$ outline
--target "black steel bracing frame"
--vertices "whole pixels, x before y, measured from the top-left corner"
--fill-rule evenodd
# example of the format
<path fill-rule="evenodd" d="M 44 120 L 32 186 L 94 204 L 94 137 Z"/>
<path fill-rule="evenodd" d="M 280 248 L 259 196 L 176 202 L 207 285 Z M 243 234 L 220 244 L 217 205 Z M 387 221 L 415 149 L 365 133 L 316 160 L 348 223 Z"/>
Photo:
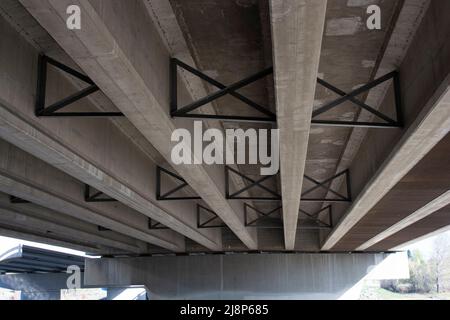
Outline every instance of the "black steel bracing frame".
<path fill-rule="evenodd" d="M 281 195 L 275 191 L 261 184 L 265 181 L 276 176 L 265 176 L 257 180 L 251 178 L 228 166 L 225 166 L 225 177 L 226 199 L 238 200 L 273 201 L 278 201 L 282 200 Z M 301 201 L 308 202 L 351 202 L 350 173 L 348 169 L 342 172 L 337 174 L 330 178 L 320 182 L 306 175 L 303 177 L 307 180 L 315 184 L 316 185 L 302 193 Z M 231 194 L 229 181 L 230 177 L 230 172 L 234 173 L 250 183 L 245 187 Z M 325 186 L 341 176 L 345 176 L 346 190 L 347 195 L 344 195 L 331 189 L 331 185 Z M 246 197 L 240 195 L 244 192 L 254 187 L 258 187 L 273 195 L 268 197 L 254 197 L 250 196 Z M 323 188 L 338 197 L 336 198 L 307 198 L 306 196 L 319 188 Z"/>
<path fill-rule="evenodd" d="M 363 86 L 349 93 L 347 93 L 339 89 L 322 79 L 317 79 L 318 84 L 319 84 L 341 96 L 341 97 L 322 106 L 314 112 L 311 123 L 315 125 L 354 127 L 381 128 L 399 128 L 403 127 L 402 103 L 400 85 L 399 73 L 394 71 Z M 392 79 L 394 88 L 395 98 L 395 102 L 396 120 L 393 119 L 381 112 L 359 100 L 355 97 L 391 79 Z M 313 119 L 347 101 L 349 101 L 353 103 L 384 121 L 385 122 L 369 122 L 347 121 L 325 120 Z"/>
<path fill-rule="evenodd" d="M 175 197 L 171 195 L 179 191 L 188 186 L 188 184 L 183 178 L 176 174 L 164 168 L 157 166 L 156 179 L 157 179 L 156 188 L 156 199 L 159 200 L 198 200 L 202 197 L 194 196 L 181 196 Z M 168 191 L 161 195 L 161 182 L 162 174 L 165 174 L 182 183 L 173 189 Z"/>
<path fill-rule="evenodd" d="M 170 113 L 172 117 L 178 117 L 202 119 L 209 119 L 229 121 L 248 122 L 276 122 L 276 115 L 266 108 L 237 92 L 240 89 L 248 85 L 273 73 L 273 67 L 268 68 L 233 84 L 227 86 L 210 77 L 198 70 L 190 66 L 175 58 L 170 58 Z M 179 67 L 191 73 L 220 90 L 207 96 L 182 107 L 178 107 L 178 96 L 177 79 L 178 67 Z M 255 110 L 266 116 L 264 117 L 251 117 L 235 115 L 223 115 L 197 114 L 190 113 L 199 108 L 220 98 L 226 95 L 230 95 L 246 104 Z"/>
<path fill-rule="evenodd" d="M 199 204 L 197 204 L 197 228 L 199 229 L 214 228 L 227 228 L 227 224 L 226 226 L 223 222 L 220 224 L 211 224 L 211 223 L 220 219 L 217 214 L 213 211 Z M 207 219 L 203 221 L 202 222 L 201 216 L 202 210 L 206 211 L 207 212 L 212 216 Z"/>
<path fill-rule="evenodd" d="M 112 230 L 107 228 L 106 228 L 102 226 L 97 226 L 97 230 L 101 232 L 110 231 Z"/>
<path fill-rule="evenodd" d="M 306 202 L 352 202 L 351 188 L 350 177 L 350 170 L 345 170 L 329 178 L 324 181 L 320 182 L 304 174 L 304 179 L 308 180 L 314 184 L 314 186 L 308 189 L 302 193 L 301 201 Z M 346 195 L 341 194 L 341 193 L 331 189 L 331 185 L 332 181 L 344 175 L 346 187 Z M 326 189 L 327 193 L 331 193 L 338 198 L 307 198 L 306 196 L 314 191 L 319 188 Z"/>
<path fill-rule="evenodd" d="M 10 196 L 9 199 L 11 204 L 23 204 L 30 203 L 29 201 L 22 199 L 18 197 L 12 196 Z"/>
<path fill-rule="evenodd" d="M 103 192 L 99 191 L 97 191 L 93 193 L 91 193 L 91 188 L 89 185 L 85 185 L 84 196 L 85 203 L 86 202 L 116 202 L 117 200 L 113 198 L 106 196 Z"/>
<path fill-rule="evenodd" d="M 279 212 L 282 207 L 280 206 L 273 209 L 268 212 L 264 212 L 246 203 L 244 203 L 244 214 L 245 226 L 248 227 L 269 228 L 277 228 L 275 227 L 265 227 L 257 225 L 257 222 L 259 222 L 277 213 L 279 214 Z M 249 220 L 249 209 L 251 209 L 255 212 L 257 213 L 257 218 L 253 219 L 254 220 Z"/>
<path fill-rule="evenodd" d="M 277 201 L 281 200 L 281 195 L 262 184 L 265 181 L 275 176 L 265 176 L 257 180 L 251 178 L 228 166 L 225 166 L 225 187 L 226 199 L 241 200 L 248 200 L 271 201 Z M 229 179 L 230 179 L 230 171 L 251 183 L 243 188 L 231 194 Z M 249 197 L 239 196 L 243 193 L 254 187 L 258 187 L 273 195 L 269 197 Z"/>
<path fill-rule="evenodd" d="M 332 206 L 330 205 L 325 207 L 313 214 L 311 214 L 301 209 L 299 211 L 307 217 L 312 220 L 316 222 L 318 225 L 317 227 L 310 227 L 304 226 L 301 228 L 306 229 L 332 229 L 333 227 L 333 219 Z M 319 215 L 323 212 L 327 212 L 328 221 L 326 222 L 322 222 L 324 221 L 319 218 Z"/>
<path fill-rule="evenodd" d="M 280 210 L 282 209 L 282 206 L 277 207 L 267 212 L 264 212 L 244 202 L 244 207 L 245 227 L 252 227 L 262 229 L 278 229 L 284 227 L 280 224 L 279 226 L 273 225 L 262 225 L 257 223 L 269 218 L 275 214 L 280 214 Z M 325 207 L 317 212 L 312 214 L 300 209 L 299 212 L 315 222 L 316 222 L 317 226 L 307 226 L 298 224 L 297 229 L 308 229 L 312 230 L 323 229 L 330 229 L 333 227 L 332 210 L 332 206 L 330 205 Z M 323 212 L 327 212 L 328 222 L 324 222 L 323 220 L 319 219 L 319 215 Z M 249 209 L 250 209 L 257 214 L 257 217 L 252 220 L 249 219 Z"/>
<path fill-rule="evenodd" d="M 38 62 L 37 91 L 35 109 L 35 115 L 39 117 L 121 117 L 125 115 L 120 112 L 56 112 L 71 104 L 100 90 L 98 87 L 89 77 L 45 55 L 40 54 Z M 88 87 L 48 106 L 46 106 L 46 96 L 47 74 L 47 69 L 49 63 L 58 69 L 63 71 L 84 82 L 89 85 Z"/>
<path fill-rule="evenodd" d="M 169 229 L 169 228 L 158 222 L 153 220 L 154 219 L 149 218 L 148 221 L 148 229 L 151 230 L 164 230 Z"/>

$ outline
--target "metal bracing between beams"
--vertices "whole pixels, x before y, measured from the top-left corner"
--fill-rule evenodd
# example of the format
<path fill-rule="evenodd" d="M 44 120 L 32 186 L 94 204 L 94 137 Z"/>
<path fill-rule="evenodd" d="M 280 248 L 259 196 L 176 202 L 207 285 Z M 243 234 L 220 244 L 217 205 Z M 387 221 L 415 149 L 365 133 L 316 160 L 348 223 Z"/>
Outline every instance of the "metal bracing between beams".
<path fill-rule="evenodd" d="M 267 187 L 262 184 L 265 181 L 276 176 L 265 176 L 257 180 L 251 178 L 228 166 L 225 166 L 225 187 L 226 199 L 239 200 L 248 200 L 271 201 L 277 201 L 281 200 L 281 195 Z M 229 181 L 230 177 L 230 172 L 234 173 L 250 183 L 250 184 L 243 188 L 231 194 Z M 239 195 L 243 193 L 256 186 L 264 190 L 273 196 L 267 197 L 244 197 Z"/>
<path fill-rule="evenodd" d="M 204 119 L 210 119 L 227 121 L 250 122 L 276 122 L 276 115 L 271 111 L 241 94 L 236 91 L 248 85 L 273 73 L 273 67 L 268 68 L 233 84 L 227 86 L 210 77 L 198 70 L 190 66 L 175 58 L 170 58 L 170 113 L 172 117 L 178 117 Z M 178 67 L 179 67 L 197 76 L 220 90 L 207 96 L 182 107 L 178 108 L 178 96 L 177 81 Z M 226 95 L 230 95 L 246 104 L 252 108 L 265 115 L 267 117 L 250 117 L 235 115 L 221 115 L 199 114 L 192 114 L 191 112 Z"/>
<path fill-rule="evenodd" d="M 351 202 L 352 200 L 351 190 L 350 175 L 350 171 L 347 169 L 321 182 L 314 179 L 307 175 L 304 175 L 304 179 L 308 180 L 314 184 L 314 186 L 308 189 L 302 193 L 301 201 L 308 202 Z M 341 194 L 341 193 L 331 189 L 331 182 L 340 177 L 345 176 L 346 191 L 346 195 Z M 327 194 L 330 193 L 334 194 L 337 198 L 307 198 L 306 195 L 311 193 L 319 188 L 322 188 L 326 190 Z M 328 184 L 328 186 L 325 185 Z"/>
<path fill-rule="evenodd" d="M 260 222 L 266 220 L 272 216 L 277 213 L 279 214 L 282 206 L 277 207 L 267 212 L 264 212 L 248 204 L 244 203 L 245 227 L 252 227 L 262 229 L 278 229 L 283 228 L 282 224 L 278 225 L 265 225 L 257 222 Z M 302 230 L 308 229 L 311 230 L 330 229 L 333 227 L 332 210 L 332 206 L 330 205 L 325 207 L 317 212 L 312 214 L 300 209 L 300 213 L 305 215 L 309 219 L 315 222 L 317 224 L 314 226 L 298 225 L 297 229 Z M 327 212 L 328 222 L 323 222 L 319 217 L 319 215 L 324 212 Z M 249 219 L 249 211 L 250 209 L 257 214 L 257 217 L 252 220 Z"/>
<path fill-rule="evenodd" d="M 148 229 L 151 230 L 165 230 L 169 229 L 169 228 L 158 222 L 153 220 L 154 219 L 149 218 L 148 221 Z"/>
<path fill-rule="evenodd" d="M 226 198 L 233 200 L 247 200 L 270 201 L 278 201 L 282 200 L 281 195 L 275 191 L 263 185 L 263 182 L 275 176 L 265 176 L 257 180 L 251 178 L 228 166 L 225 166 L 225 178 Z M 350 174 L 349 170 L 342 171 L 344 172 L 339 173 L 324 181 L 318 181 L 306 175 L 303 177 L 309 181 L 316 185 L 302 193 L 301 201 L 310 202 L 351 202 Z M 233 193 L 230 193 L 229 176 L 231 171 L 250 183 L 245 187 Z M 346 196 L 336 191 L 331 189 L 331 182 L 340 177 L 345 175 L 346 189 Z M 254 187 L 258 187 L 273 195 L 268 197 L 254 197 L 250 196 L 248 197 L 240 196 L 242 193 Z M 339 198 L 307 198 L 306 195 L 311 193 L 319 188 L 323 188 L 326 189 L 327 193 L 329 192 L 337 196 Z M 325 185 L 328 183 L 328 187 Z"/>
<path fill-rule="evenodd" d="M 56 112 L 69 105 L 100 90 L 98 87 L 90 78 L 83 74 L 45 55 L 41 54 L 38 60 L 37 92 L 36 96 L 35 113 L 36 117 L 121 117 L 125 115 L 120 112 Z M 47 68 L 48 64 L 50 64 L 57 68 L 88 84 L 88 87 L 48 106 L 46 104 Z"/>
<path fill-rule="evenodd" d="M 156 184 L 156 199 L 159 200 L 198 200 L 202 197 L 194 196 L 177 196 L 179 197 L 170 196 L 188 186 L 188 184 L 183 178 L 176 174 L 164 168 L 157 166 L 156 179 L 157 179 Z M 162 194 L 161 193 L 162 186 L 161 185 L 162 177 L 162 173 L 172 178 L 181 183 L 180 185 Z"/>
<path fill-rule="evenodd" d="M 91 188 L 89 185 L 85 185 L 84 198 L 85 202 L 116 202 L 117 200 L 113 198 L 106 196 L 103 192 L 99 191 L 97 191 L 93 193 L 91 193 Z"/>
<path fill-rule="evenodd" d="M 217 214 L 213 211 L 199 204 L 197 204 L 197 226 L 199 229 L 214 228 L 227 228 L 227 224 L 226 226 L 223 222 L 220 224 L 211 224 L 211 223 L 220 219 Z M 206 219 L 207 220 L 202 221 L 201 216 L 202 211 L 206 211 L 211 216 Z"/>
<path fill-rule="evenodd" d="M 319 84 L 341 96 L 341 97 L 322 106 L 314 112 L 311 123 L 314 125 L 334 126 L 353 127 L 384 128 L 401 128 L 404 126 L 403 121 L 399 74 L 396 70 L 380 78 L 373 81 L 349 93 L 347 93 L 339 89 L 322 79 L 317 79 L 318 84 Z M 359 100 L 355 97 L 391 79 L 393 80 L 395 99 L 396 120 L 393 119 L 381 112 Z M 313 119 L 347 101 L 349 101 L 386 122 L 368 122 L 348 121 L 326 120 Z"/>
<path fill-rule="evenodd" d="M 10 196 L 9 199 L 11 204 L 25 204 L 30 203 L 29 201 L 13 196 Z"/>

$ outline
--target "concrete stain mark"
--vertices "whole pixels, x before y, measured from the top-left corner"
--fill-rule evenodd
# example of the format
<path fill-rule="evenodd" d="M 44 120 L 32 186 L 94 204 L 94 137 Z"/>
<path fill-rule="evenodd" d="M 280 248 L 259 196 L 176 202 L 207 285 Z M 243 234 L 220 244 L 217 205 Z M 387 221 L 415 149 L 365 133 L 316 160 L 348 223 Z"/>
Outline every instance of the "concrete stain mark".
<path fill-rule="evenodd" d="M 375 5 L 379 3 L 379 0 L 348 0 L 347 2 L 347 6 L 350 7 L 365 7 L 371 5 Z"/>
<path fill-rule="evenodd" d="M 324 139 L 319 142 L 322 144 L 331 144 L 337 146 L 343 146 L 345 143 L 345 141 L 341 140 L 325 139 Z"/>
<path fill-rule="evenodd" d="M 316 127 L 317 128 L 313 128 L 310 130 L 310 134 L 313 135 L 318 135 L 324 133 L 325 131 L 324 129 Z"/>
<path fill-rule="evenodd" d="M 217 79 L 219 76 L 219 72 L 216 70 L 205 70 L 207 71 L 203 71 L 203 73 L 210 77 L 214 79 Z"/>
<path fill-rule="evenodd" d="M 346 36 L 353 35 L 360 31 L 363 28 L 364 24 L 361 17 L 354 16 L 356 17 L 349 17 L 343 18 L 331 19 L 327 21 L 326 32 L 326 36 Z"/>
<path fill-rule="evenodd" d="M 376 64 L 377 63 L 373 60 L 362 60 L 361 64 L 363 68 L 374 68 Z"/>
<path fill-rule="evenodd" d="M 353 121 L 355 117 L 355 113 L 353 112 L 348 112 L 339 117 L 339 120 L 344 121 Z"/>

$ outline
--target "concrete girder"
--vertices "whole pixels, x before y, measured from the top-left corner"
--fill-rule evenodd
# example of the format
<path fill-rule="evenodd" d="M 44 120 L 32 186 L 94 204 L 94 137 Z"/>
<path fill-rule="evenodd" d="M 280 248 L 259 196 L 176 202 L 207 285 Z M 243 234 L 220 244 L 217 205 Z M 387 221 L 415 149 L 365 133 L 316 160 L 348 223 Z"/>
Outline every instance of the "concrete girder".
<path fill-rule="evenodd" d="M 353 173 L 352 178 L 352 189 L 358 193 L 354 202 L 345 213 L 335 228 L 326 238 L 322 246 L 322 250 L 331 250 L 340 240 L 345 245 L 344 236 L 351 237 L 350 230 L 395 186 L 413 168 L 448 134 L 450 126 L 450 69 L 446 62 L 449 58 L 449 45 L 447 40 L 449 33 L 448 20 L 444 13 L 448 11 L 448 3 L 430 1 L 423 7 L 426 12 L 418 16 L 420 23 L 402 62 L 399 67 L 401 91 L 405 124 L 405 130 L 383 131 L 369 131 L 350 168 Z M 381 105 L 380 110 L 386 109 L 390 104 L 390 93 Z M 418 1 L 422 6 L 424 1 Z"/>
<path fill-rule="evenodd" d="M 286 1 L 270 0 L 274 65 L 275 71 L 275 90 L 278 124 L 280 131 L 280 155 L 281 187 L 283 202 L 283 215 L 285 242 L 286 250 L 294 250 L 303 179 L 314 99 L 316 86 L 327 3 L 327 0 L 311 1 L 302 1 L 290 0 Z"/>
<path fill-rule="evenodd" d="M 167 161 L 171 162 L 171 151 L 174 144 L 170 140 L 173 130 L 179 127 L 190 128 L 193 124 L 189 121 L 177 121 L 170 119 L 168 95 L 169 55 L 147 13 L 143 3 L 137 2 L 132 4 L 116 2 L 88 1 L 31 1 L 25 0 L 21 2 L 27 9 L 53 37 L 77 64 L 81 66 L 100 88 L 162 155 Z M 179 165 L 175 169 L 203 199 L 250 249 L 257 249 L 256 231 L 244 227 L 243 218 L 243 209 L 240 203 L 231 203 L 224 198 L 224 173 L 221 167 L 206 167 L 202 165 Z M 68 30 L 65 23 L 67 6 L 74 4 L 80 6 L 83 19 L 83 28 L 75 32 Z M 106 193 L 124 202 L 123 192 L 108 190 Z M 217 249 L 218 243 L 208 245 Z M 181 232 L 186 231 L 178 226 L 177 231 Z M 173 222 L 158 218 L 160 222 Z M 190 237 L 199 242 L 197 237 Z M 133 191 L 128 187 L 127 192 Z"/>
<path fill-rule="evenodd" d="M 0 140 L 0 191 L 27 200 L 36 204 L 90 223 L 101 226 L 146 242 L 174 251 L 184 251 L 184 238 L 170 230 L 159 230 L 151 231 L 147 229 L 147 218 L 131 209 L 120 204 L 112 203 L 85 203 L 84 198 L 83 184 L 31 155 L 4 141 Z"/>
<path fill-rule="evenodd" d="M 195 203 L 167 202 L 156 203 L 155 183 L 156 179 L 156 164 L 134 144 L 130 143 L 129 137 L 125 135 L 108 119 L 86 119 L 68 118 L 62 119 L 36 118 L 34 114 L 34 105 L 36 81 L 36 65 L 38 52 L 23 39 L 5 21 L 1 21 L 2 27 L 4 50 L 1 50 L 1 60 L 10 61 L 9 65 L 2 63 L 2 85 L 0 91 L 1 137 L 81 181 L 88 184 L 141 213 L 188 237 L 210 250 L 221 250 L 221 230 L 198 230 L 196 224 Z M 65 76 L 53 69 L 49 69 L 47 97 L 51 101 L 72 93 L 76 88 Z M 179 243 L 184 242 L 181 236 L 165 229 L 164 233 L 169 234 Z M 93 106 L 79 102 L 70 107 L 85 110 Z M 177 246 L 171 248 L 178 252 L 181 248 Z M 14 50 L 7 50 L 8 43 Z M 21 59 L 15 59 L 19 55 Z"/>
<path fill-rule="evenodd" d="M 61 238 L 78 242 L 85 242 L 94 246 L 97 244 L 107 247 L 118 249 L 117 252 L 128 253 L 143 253 L 145 246 L 139 245 L 137 240 L 111 231 L 105 232 L 100 232 L 95 225 L 89 224 L 71 217 L 63 215 L 59 213 L 30 203 L 24 204 L 10 204 L 9 197 L 5 194 L 0 194 L 0 224 L 15 227 L 14 226 L 27 228 L 45 233 L 48 232 L 60 236 Z"/>
<path fill-rule="evenodd" d="M 49 245 L 61 247 L 96 255 L 101 254 L 110 254 L 115 253 L 96 247 L 92 247 L 86 244 L 77 244 L 60 239 L 56 239 L 53 237 L 51 237 L 47 234 L 39 234 L 32 230 L 19 230 L 0 227 L 0 236 L 6 237 L 39 243 Z"/>
<path fill-rule="evenodd" d="M 371 247 L 375 244 L 383 240 L 415 223 L 419 221 L 450 204 L 450 191 L 448 191 L 442 195 L 429 203 L 412 214 L 377 235 L 359 246 L 356 250 L 358 251 L 362 251 L 366 250 Z"/>

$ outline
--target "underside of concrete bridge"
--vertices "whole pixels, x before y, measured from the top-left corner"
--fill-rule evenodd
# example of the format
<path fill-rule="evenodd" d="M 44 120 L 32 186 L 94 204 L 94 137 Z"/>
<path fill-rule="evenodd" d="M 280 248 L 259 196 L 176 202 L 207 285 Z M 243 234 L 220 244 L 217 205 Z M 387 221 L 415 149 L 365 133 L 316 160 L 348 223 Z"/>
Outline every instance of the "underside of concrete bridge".
<path fill-rule="evenodd" d="M 0 235 L 64 246 L 101 256 L 117 257 L 230 252 L 325 253 L 381 253 L 394 251 L 406 243 L 449 228 L 450 213 L 450 1 L 418 0 L 187 0 L 1 0 L 0 13 Z M 261 139 L 243 138 L 244 163 L 173 163 L 173 149 L 182 146 L 196 162 L 203 154 L 185 140 L 175 141 L 172 133 L 181 130 L 194 136 L 210 128 L 226 137 L 231 130 L 270 132 L 268 150 L 279 162 L 279 171 L 264 175 L 265 163 L 250 161 L 251 147 L 261 148 Z M 225 139 L 223 147 L 214 153 L 238 159 L 239 140 Z M 369 28 L 370 5 L 379 9 L 379 28 Z M 79 18 L 79 26 L 69 24 Z"/>

